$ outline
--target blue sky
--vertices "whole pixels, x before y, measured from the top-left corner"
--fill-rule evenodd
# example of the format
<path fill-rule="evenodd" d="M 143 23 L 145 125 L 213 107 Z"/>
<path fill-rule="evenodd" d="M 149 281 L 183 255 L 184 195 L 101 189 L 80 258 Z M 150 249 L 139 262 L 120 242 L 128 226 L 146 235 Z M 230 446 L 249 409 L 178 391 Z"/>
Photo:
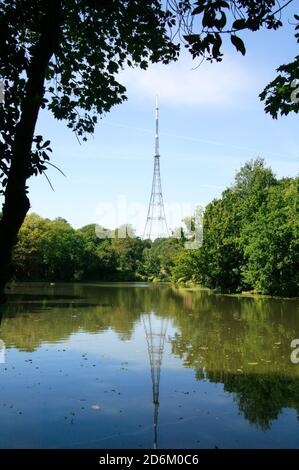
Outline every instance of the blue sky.
<path fill-rule="evenodd" d="M 154 118 L 155 94 L 159 93 L 160 105 L 160 142 L 162 185 L 170 227 L 178 225 L 181 217 L 188 214 L 194 205 L 205 205 L 215 197 L 219 197 L 224 189 L 233 182 L 235 173 L 245 161 L 261 155 L 278 176 L 295 176 L 298 172 L 298 116 L 292 115 L 275 120 L 265 114 L 258 95 L 267 83 L 275 77 L 275 69 L 281 64 L 292 60 L 297 53 L 293 26 L 288 24 L 281 30 L 276 32 L 263 31 L 242 36 L 246 41 L 247 53 L 245 58 L 228 45 L 222 64 L 205 63 L 193 71 L 195 64 L 185 51 L 178 62 L 167 66 L 159 65 L 152 66 L 148 71 L 124 70 L 119 80 L 127 86 L 128 101 L 114 109 L 101 120 L 93 137 L 86 143 L 79 145 L 74 134 L 61 122 L 57 122 L 46 110 L 41 113 L 37 132 L 50 139 L 53 151 L 52 162 L 66 173 L 67 179 L 53 169 L 47 172 L 56 191 L 51 190 L 44 176 L 30 179 L 31 210 L 49 218 L 64 217 L 76 228 L 93 222 L 112 226 L 116 223 L 132 223 L 141 233 L 145 215 L 140 215 L 140 208 L 146 211 L 150 193 L 153 165 L 154 143 Z M 116 207 L 122 204 L 127 208 L 115 222 L 109 207 Z M 283 16 L 290 19 L 293 10 L 289 9 Z"/>

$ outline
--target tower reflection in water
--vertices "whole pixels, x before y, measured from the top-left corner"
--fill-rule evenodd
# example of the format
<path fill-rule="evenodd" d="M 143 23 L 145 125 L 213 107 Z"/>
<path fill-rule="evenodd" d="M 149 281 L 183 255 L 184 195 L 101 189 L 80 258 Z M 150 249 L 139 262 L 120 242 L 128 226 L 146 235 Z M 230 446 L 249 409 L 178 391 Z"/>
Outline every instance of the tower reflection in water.
<path fill-rule="evenodd" d="M 158 444 L 158 423 L 159 401 L 159 392 L 160 384 L 161 368 L 163 357 L 165 341 L 168 323 L 168 318 L 156 318 L 153 313 L 147 314 L 143 313 L 142 318 L 147 344 L 151 372 L 152 388 L 153 409 L 154 413 L 154 431 L 153 448 L 157 450 Z"/>

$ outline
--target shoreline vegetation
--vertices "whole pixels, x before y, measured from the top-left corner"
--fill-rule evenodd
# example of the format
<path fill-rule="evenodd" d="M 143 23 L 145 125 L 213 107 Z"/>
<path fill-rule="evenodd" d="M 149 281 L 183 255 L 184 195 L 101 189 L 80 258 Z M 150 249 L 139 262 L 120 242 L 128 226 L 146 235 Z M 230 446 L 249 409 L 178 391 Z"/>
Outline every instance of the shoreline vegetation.
<path fill-rule="evenodd" d="M 98 236 L 100 228 L 93 223 L 76 230 L 65 220 L 61 218 L 50 220 L 33 213 L 27 215 L 19 234 L 18 242 L 14 250 L 13 259 L 15 270 L 14 281 L 68 282 L 107 281 L 139 281 L 156 283 L 169 282 L 181 287 L 204 287 L 220 293 L 250 295 L 264 295 L 289 298 L 299 296 L 298 254 L 299 250 L 298 190 L 299 177 L 277 179 L 270 168 L 266 168 L 262 159 L 256 159 L 245 164 L 236 175 L 232 186 L 223 191 L 221 198 L 213 200 L 205 209 L 203 220 L 203 245 L 196 249 L 185 249 L 185 241 L 192 241 L 193 232 L 182 226 L 174 231 L 180 238 L 173 237 L 150 240 L 143 240 L 138 237 L 118 238 L 121 228 L 115 229 L 115 238 L 102 238 Z M 184 219 L 185 225 L 190 227 L 195 221 Z M 128 232 L 133 229 L 125 227 Z"/>

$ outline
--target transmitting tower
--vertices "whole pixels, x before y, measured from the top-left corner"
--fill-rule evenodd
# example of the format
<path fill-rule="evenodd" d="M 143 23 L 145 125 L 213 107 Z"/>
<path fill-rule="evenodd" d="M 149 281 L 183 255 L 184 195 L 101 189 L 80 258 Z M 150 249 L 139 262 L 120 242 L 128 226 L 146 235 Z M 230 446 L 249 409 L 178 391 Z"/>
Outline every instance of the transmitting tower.
<path fill-rule="evenodd" d="M 143 235 L 143 239 L 151 239 L 167 237 L 169 236 L 164 207 L 161 182 L 160 169 L 159 139 L 159 115 L 158 98 L 156 95 L 156 108 L 155 117 L 156 123 L 155 144 L 154 169 L 151 193 L 149 205 L 145 227 Z"/>
<path fill-rule="evenodd" d="M 153 446 L 156 450 L 158 443 L 158 421 L 159 399 L 160 376 L 165 340 L 167 329 L 168 319 L 162 318 L 157 319 L 150 314 L 143 314 L 142 317 L 147 343 L 151 371 L 153 404 L 154 410 L 154 429 Z"/>

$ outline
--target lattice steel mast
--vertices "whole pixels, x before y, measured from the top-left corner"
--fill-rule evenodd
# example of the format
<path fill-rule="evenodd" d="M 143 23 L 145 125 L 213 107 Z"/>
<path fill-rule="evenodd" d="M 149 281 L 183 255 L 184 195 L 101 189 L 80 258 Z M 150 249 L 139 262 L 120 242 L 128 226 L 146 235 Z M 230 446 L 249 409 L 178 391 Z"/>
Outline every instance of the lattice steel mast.
<path fill-rule="evenodd" d="M 153 404 L 154 408 L 154 439 L 153 446 L 156 450 L 158 443 L 158 422 L 159 400 L 160 377 L 164 348 L 165 340 L 167 329 L 168 319 L 161 318 L 159 327 L 154 330 L 152 322 L 152 314 L 143 314 L 142 317 L 147 343 L 151 371 Z"/>
<path fill-rule="evenodd" d="M 162 191 L 160 171 L 159 137 L 159 113 L 158 98 L 156 95 L 156 104 L 155 119 L 156 123 L 155 144 L 154 167 L 151 194 L 147 216 L 143 237 L 145 239 L 152 239 L 169 236 L 164 207 Z"/>

